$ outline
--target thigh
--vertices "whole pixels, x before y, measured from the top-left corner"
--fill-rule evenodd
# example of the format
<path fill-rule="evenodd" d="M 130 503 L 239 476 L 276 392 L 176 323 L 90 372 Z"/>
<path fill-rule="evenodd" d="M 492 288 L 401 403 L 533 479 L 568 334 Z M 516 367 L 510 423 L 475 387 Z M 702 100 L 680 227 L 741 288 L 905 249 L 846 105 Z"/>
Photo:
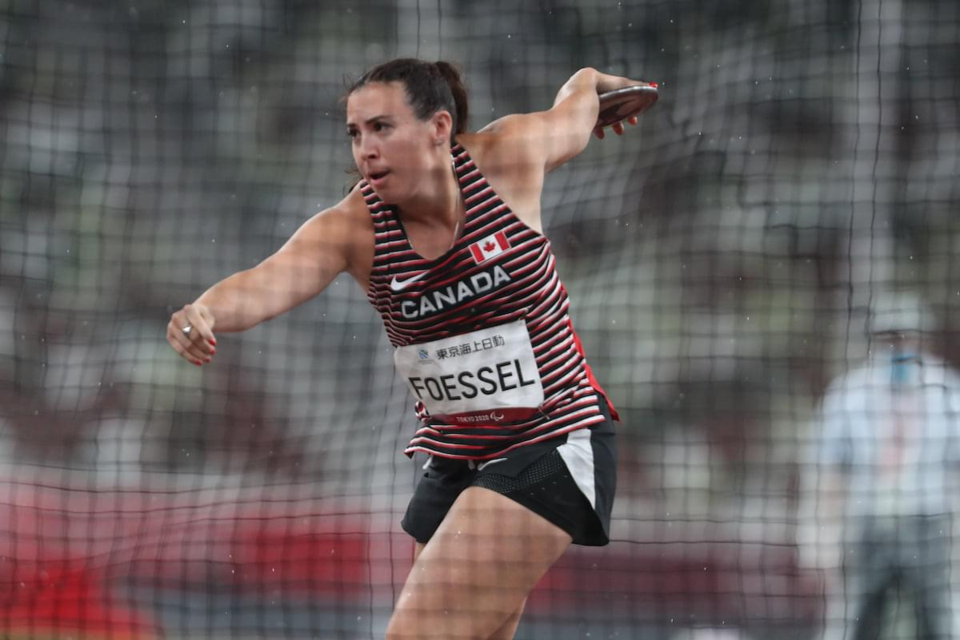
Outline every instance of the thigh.
<path fill-rule="evenodd" d="M 502 624 L 493 634 L 489 636 L 489 640 L 510 640 L 514 637 L 527 600 L 524 599 L 519 606 Z M 416 562 L 426 545 L 417 541 L 415 544 L 413 560 Z"/>
<path fill-rule="evenodd" d="M 467 462 L 434 457 L 425 466 L 425 470 L 417 486 L 401 523 L 402 528 L 414 538 L 420 546 L 424 545 L 433 535 L 463 490 L 467 488 L 478 474 Z"/>
<path fill-rule="evenodd" d="M 435 534 L 419 553 L 398 601 L 387 637 L 446 638 L 486 638 L 497 632 L 522 605 L 525 598 L 543 575 L 571 543 L 571 536 L 547 520 L 506 497 L 483 488 L 472 487 L 463 491 Z"/>

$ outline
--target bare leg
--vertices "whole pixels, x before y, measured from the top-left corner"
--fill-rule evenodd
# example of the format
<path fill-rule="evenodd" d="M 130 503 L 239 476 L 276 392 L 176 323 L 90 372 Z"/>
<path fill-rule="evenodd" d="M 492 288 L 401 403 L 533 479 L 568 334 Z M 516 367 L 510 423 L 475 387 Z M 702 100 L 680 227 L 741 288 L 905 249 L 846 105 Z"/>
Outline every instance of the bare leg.
<path fill-rule="evenodd" d="M 520 606 L 520 608 L 512 614 L 494 634 L 490 636 L 488 640 L 513 640 L 519 624 L 522 615 L 526 600 Z"/>
<path fill-rule="evenodd" d="M 526 597 L 546 571 L 562 554 L 572 541 L 568 534 L 543 518 L 506 497 L 483 488 L 471 487 L 462 493 L 429 543 L 419 553 L 398 601 L 387 631 L 387 640 L 425 640 L 430 638 L 484 640 L 512 638 Z"/>
<path fill-rule="evenodd" d="M 500 628 L 491 635 L 488 640 L 513 640 L 526 603 L 526 598 L 518 609 L 502 624 Z M 425 546 L 420 542 L 415 543 L 414 557 L 413 559 L 415 564 Z"/>

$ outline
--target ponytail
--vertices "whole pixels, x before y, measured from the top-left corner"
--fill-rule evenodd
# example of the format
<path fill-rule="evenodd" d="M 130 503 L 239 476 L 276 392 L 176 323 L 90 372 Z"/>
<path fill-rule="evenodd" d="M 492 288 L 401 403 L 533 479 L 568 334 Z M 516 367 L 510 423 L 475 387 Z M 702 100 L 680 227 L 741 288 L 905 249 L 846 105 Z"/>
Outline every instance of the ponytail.
<path fill-rule="evenodd" d="M 437 61 L 435 65 L 443 77 L 449 87 L 455 103 L 455 113 L 450 114 L 454 116 L 455 124 L 454 133 L 457 135 L 466 132 L 469 113 L 468 97 L 467 90 L 462 78 L 459 68 L 445 61 Z"/>

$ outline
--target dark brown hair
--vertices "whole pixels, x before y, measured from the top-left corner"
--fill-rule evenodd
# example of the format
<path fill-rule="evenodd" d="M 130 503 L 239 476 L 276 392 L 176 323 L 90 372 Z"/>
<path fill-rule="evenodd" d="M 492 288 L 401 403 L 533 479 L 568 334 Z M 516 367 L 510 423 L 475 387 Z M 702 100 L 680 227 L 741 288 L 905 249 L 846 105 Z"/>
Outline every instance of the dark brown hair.
<path fill-rule="evenodd" d="M 440 61 L 433 63 L 411 58 L 400 58 L 383 63 L 367 71 L 352 84 L 347 92 L 346 97 L 370 83 L 377 82 L 381 83 L 400 82 L 404 86 L 408 102 L 419 119 L 426 120 L 439 111 L 446 110 L 451 114 L 453 121 L 451 140 L 457 135 L 465 132 L 469 113 L 467 91 L 458 68 L 451 63 Z"/>

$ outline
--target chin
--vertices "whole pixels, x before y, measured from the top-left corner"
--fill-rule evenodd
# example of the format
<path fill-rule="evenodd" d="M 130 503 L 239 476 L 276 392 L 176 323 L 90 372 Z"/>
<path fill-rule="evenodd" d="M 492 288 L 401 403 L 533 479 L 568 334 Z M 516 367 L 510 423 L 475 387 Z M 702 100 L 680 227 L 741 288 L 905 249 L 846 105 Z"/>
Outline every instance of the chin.
<path fill-rule="evenodd" d="M 395 187 L 396 185 L 389 184 L 378 187 L 373 187 L 378 196 L 384 203 L 392 206 L 396 206 L 407 197 L 410 195 Z"/>
<path fill-rule="evenodd" d="M 374 188 L 375 192 L 382 202 L 387 205 L 394 206 L 396 205 L 395 199 L 396 198 L 392 197 L 390 189 L 380 189 Z"/>

